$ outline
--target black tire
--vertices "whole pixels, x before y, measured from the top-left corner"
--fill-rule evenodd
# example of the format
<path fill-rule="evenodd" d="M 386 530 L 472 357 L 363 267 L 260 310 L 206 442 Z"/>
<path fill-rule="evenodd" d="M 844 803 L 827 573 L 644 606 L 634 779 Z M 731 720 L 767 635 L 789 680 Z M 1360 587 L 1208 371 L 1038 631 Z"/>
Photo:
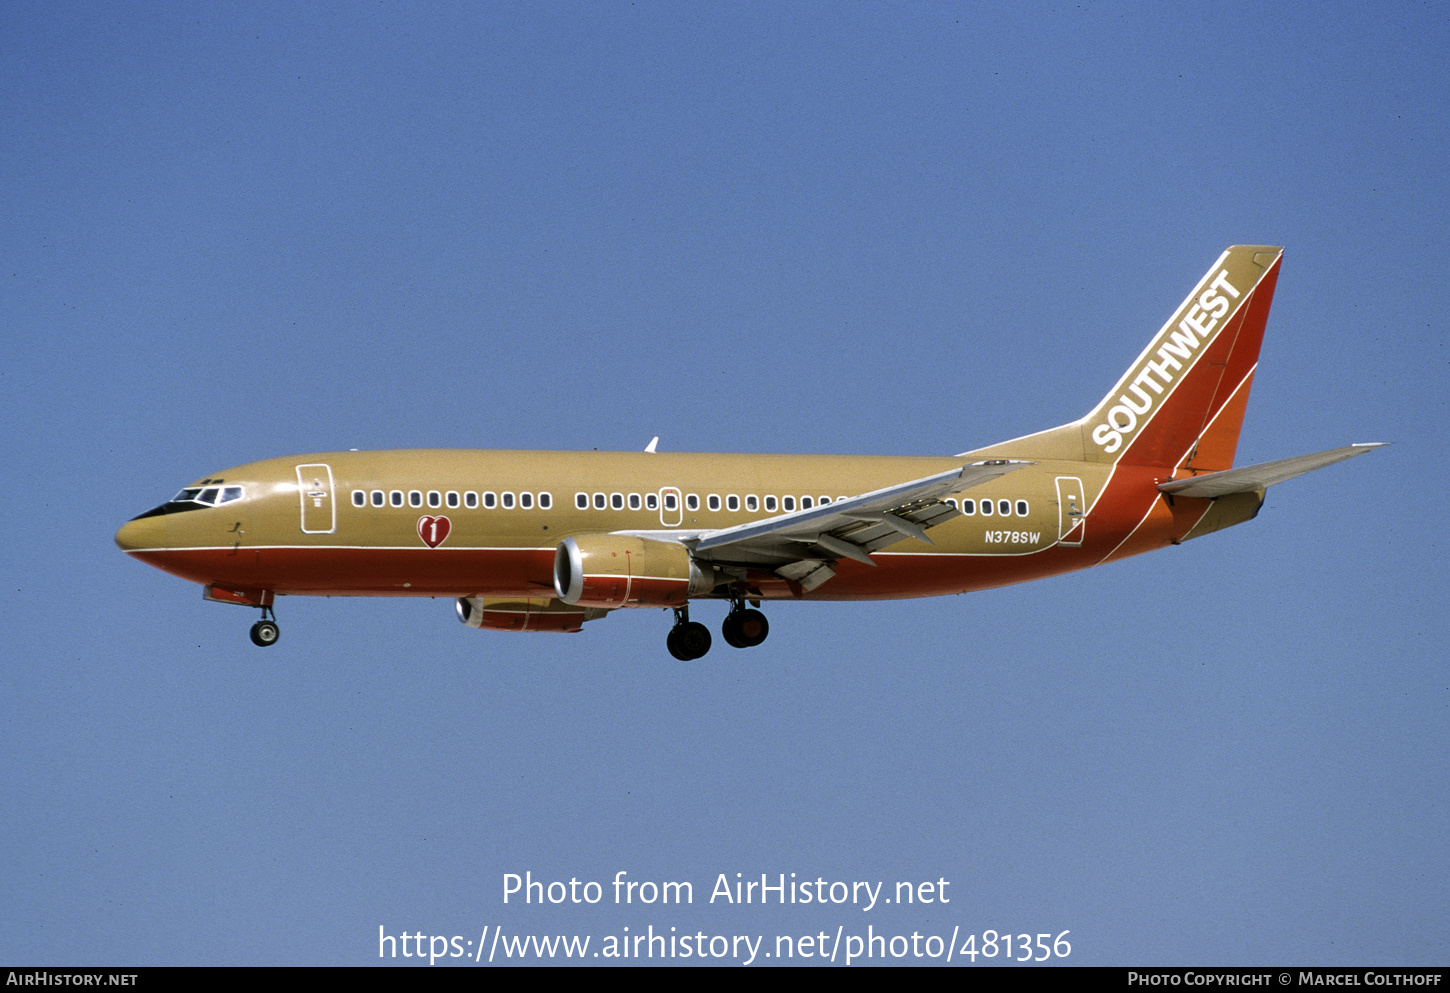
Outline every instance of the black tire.
<path fill-rule="evenodd" d="M 674 658 L 681 661 L 689 661 L 694 657 L 689 654 L 683 642 L 681 635 L 681 625 L 677 625 L 671 629 L 667 636 L 667 649 Z"/>
<path fill-rule="evenodd" d="M 765 615 L 760 611 L 753 609 L 744 609 L 734 615 L 737 619 L 735 630 L 741 643 L 740 647 L 756 647 L 765 641 L 769 632 L 769 624 Z"/>
<path fill-rule="evenodd" d="M 250 631 L 250 637 L 253 643 L 260 647 L 268 647 L 276 643 L 280 635 L 280 629 L 275 622 L 268 620 L 262 620 L 253 625 Z"/>
<path fill-rule="evenodd" d="M 691 660 L 703 657 L 710 650 L 712 639 L 709 629 L 699 622 L 691 622 L 682 626 L 681 637 L 682 643 L 690 655 Z"/>
<path fill-rule="evenodd" d="M 676 625 L 667 636 L 667 647 L 673 657 L 682 661 L 691 661 L 703 656 L 710 650 L 712 639 L 710 633 L 704 625 L 697 622 Z"/>
<path fill-rule="evenodd" d="M 725 618 L 721 628 L 722 635 L 727 644 L 738 649 L 749 647 L 742 637 L 741 628 L 740 611 L 731 611 Z"/>

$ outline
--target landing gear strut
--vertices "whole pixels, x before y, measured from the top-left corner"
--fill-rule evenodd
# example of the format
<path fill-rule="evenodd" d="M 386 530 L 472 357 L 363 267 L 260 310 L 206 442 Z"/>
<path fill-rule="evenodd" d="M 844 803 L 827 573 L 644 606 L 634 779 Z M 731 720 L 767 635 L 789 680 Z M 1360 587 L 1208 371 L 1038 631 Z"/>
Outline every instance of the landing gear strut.
<path fill-rule="evenodd" d="M 708 629 L 702 624 L 689 621 L 688 604 L 674 609 L 676 621 L 667 638 L 667 647 L 671 655 L 680 661 L 690 661 L 704 656 L 710 649 L 712 640 Z"/>
<path fill-rule="evenodd" d="M 252 626 L 250 630 L 250 637 L 253 643 L 260 647 L 268 647 L 276 643 L 280 635 L 280 630 L 271 608 L 267 606 L 262 606 L 262 619 Z"/>
<path fill-rule="evenodd" d="M 728 644 L 736 648 L 745 648 L 758 646 L 767 638 L 769 630 L 769 624 L 764 614 L 758 610 L 745 607 L 743 599 L 732 599 L 732 606 L 722 626 L 722 635 Z"/>

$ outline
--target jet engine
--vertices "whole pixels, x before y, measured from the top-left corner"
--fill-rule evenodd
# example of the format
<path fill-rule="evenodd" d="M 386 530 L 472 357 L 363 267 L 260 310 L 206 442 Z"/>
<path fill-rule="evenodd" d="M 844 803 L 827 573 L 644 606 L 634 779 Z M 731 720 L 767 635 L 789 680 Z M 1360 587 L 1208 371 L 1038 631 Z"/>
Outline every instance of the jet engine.
<path fill-rule="evenodd" d="M 554 586 L 559 599 L 566 604 L 607 609 L 626 607 L 672 607 L 685 605 L 689 596 L 710 592 L 719 582 L 714 567 L 697 562 L 686 547 L 680 543 L 612 534 L 590 534 L 566 539 L 557 547 L 554 570 Z"/>
<path fill-rule="evenodd" d="M 496 630 L 543 632 L 579 632 L 584 622 L 604 616 L 606 611 L 570 605 L 551 598 L 521 598 L 469 597 L 456 600 L 456 610 L 459 620 L 469 627 Z"/>

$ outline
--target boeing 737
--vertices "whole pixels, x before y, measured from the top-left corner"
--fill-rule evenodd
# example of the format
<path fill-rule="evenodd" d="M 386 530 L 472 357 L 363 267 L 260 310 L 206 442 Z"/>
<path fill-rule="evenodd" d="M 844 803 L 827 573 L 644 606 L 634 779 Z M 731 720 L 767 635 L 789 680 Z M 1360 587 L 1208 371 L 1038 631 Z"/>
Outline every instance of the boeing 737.
<path fill-rule="evenodd" d="M 769 631 L 761 603 L 774 600 L 873 600 L 963 593 L 1066 573 L 1196 538 L 1255 518 L 1268 486 L 1366 452 L 1377 445 L 1355 445 L 1248 467 L 1232 467 L 1282 255 L 1278 247 L 1236 246 L 1224 252 L 1114 387 L 1085 417 L 1063 426 L 949 457 L 861 457 L 658 453 L 654 446 L 632 453 L 435 450 L 324 453 L 255 462 L 203 476 L 118 530 L 116 543 L 132 557 L 202 586 L 205 599 L 261 609 L 250 636 L 261 647 L 278 641 L 274 599 L 283 595 L 448 597 L 465 625 L 495 630 L 573 632 L 621 607 L 673 610 L 667 648 L 679 660 L 699 659 L 711 648 L 710 630 L 690 617 L 691 600 L 714 599 L 728 604 L 722 636 L 737 649 L 760 645 Z"/>

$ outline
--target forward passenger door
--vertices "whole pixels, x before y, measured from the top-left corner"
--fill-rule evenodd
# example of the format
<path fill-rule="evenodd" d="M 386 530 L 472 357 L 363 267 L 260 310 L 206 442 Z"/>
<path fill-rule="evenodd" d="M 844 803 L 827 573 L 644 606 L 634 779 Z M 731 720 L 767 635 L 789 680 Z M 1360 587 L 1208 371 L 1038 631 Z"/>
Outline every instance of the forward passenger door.
<path fill-rule="evenodd" d="M 301 512 L 301 531 L 311 534 L 330 534 L 336 531 L 336 515 L 333 478 L 328 464 L 306 464 L 296 466 Z"/>

